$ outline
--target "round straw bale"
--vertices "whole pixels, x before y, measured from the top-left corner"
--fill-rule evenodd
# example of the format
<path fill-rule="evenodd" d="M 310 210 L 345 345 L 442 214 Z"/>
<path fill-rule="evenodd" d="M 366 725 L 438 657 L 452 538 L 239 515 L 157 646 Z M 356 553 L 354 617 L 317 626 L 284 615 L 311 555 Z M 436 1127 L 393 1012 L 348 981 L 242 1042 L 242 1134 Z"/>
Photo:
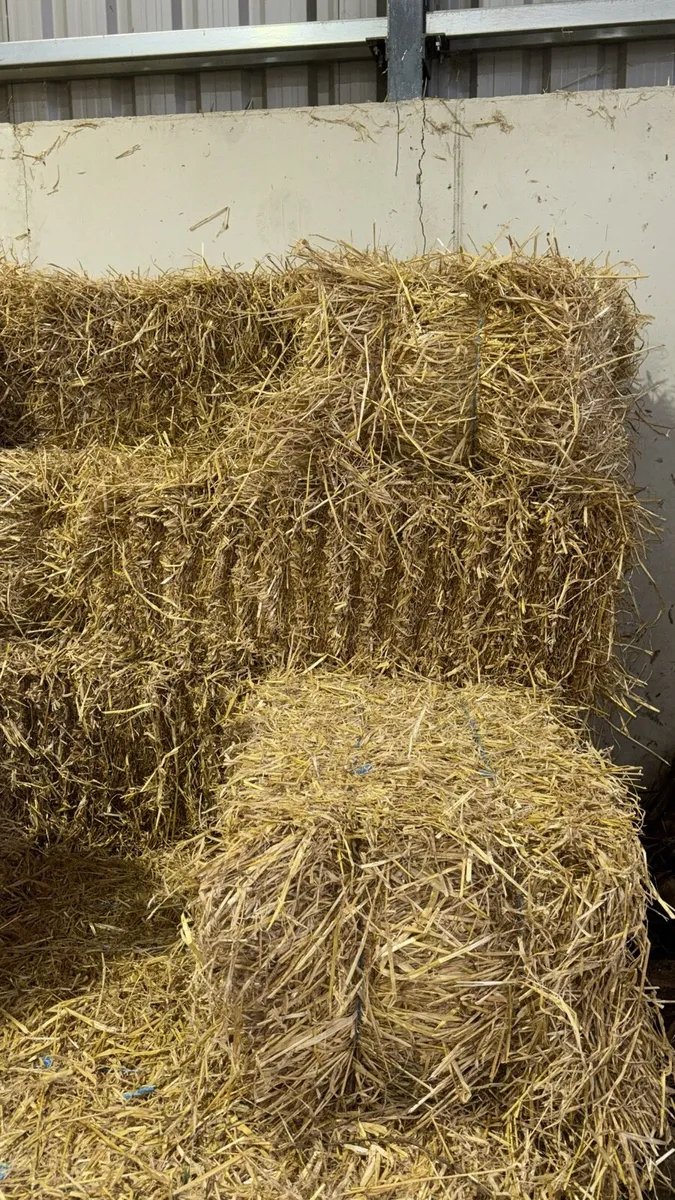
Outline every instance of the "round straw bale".
<path fill-rule="evenodd" d="M 439 1123 L 488 1102 L 504 1121 L 509 1112 L 547 1137 L 607 1139 L 616 1154 L 625 1140 L 657 1136 L 669 1058 L 656 1007 L 645 991 L 647 871 L 636 828 L 636 806 L 619 772 L 560 721 L 560 712 L 525 691 L 474 687 L 460 690 L 418 681 L 369 681 L 341 672 L 268 682 L 252 692 L 241 720 L 239 746 L 223 796 L 225 848 L 204 879 L 197 914 L 198 941 L 214 1010 L 222 1015 L 223 1043 L 259 1109 L 298 1129 L 310 1126 L 318 1113 L 360 1112 Z"/>

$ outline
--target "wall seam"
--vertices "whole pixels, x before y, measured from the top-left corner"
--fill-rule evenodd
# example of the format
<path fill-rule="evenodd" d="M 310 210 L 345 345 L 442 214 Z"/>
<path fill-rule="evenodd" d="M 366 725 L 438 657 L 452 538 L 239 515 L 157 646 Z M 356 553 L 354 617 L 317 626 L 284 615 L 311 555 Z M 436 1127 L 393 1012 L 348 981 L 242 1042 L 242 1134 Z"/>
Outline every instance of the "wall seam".
<path fill-rule="evenodd" d="M 25 227 L 25 235 L 23 239 L 26 243 L 27 259 L 30 263 L 32 255 L 31 248 L 31 240 L 29 194 L 29 185 L 26 162 L 26 156 L 23 148 L 21 126 L 13 123 L 12 128 L 16 151 L 14 157 L 19 160 L 21 171 L 21 180 L 23 188 L 23 204 Z"/>
<path fill-rule="evenodd" d="M 464 119 L 464 104 L 460 100 L 455 111 L 454 135 L 453 172 L 453 215 L 452 248 L 456 251 L 461 248 L 463 235 L 463 156 Z"/>

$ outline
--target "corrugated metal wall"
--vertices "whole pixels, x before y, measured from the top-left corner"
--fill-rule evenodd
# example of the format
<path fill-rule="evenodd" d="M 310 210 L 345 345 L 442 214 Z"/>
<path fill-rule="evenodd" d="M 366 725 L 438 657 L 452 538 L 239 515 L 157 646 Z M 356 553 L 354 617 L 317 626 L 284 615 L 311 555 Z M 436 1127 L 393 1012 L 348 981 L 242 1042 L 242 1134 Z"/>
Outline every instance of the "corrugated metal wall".
<path fill-rule="evenodd" d="M 378 99 L 377 69 L 373 60 L 310 66 L 269 67 L 258 70 L 225 70 L 172 75 L 141 76 L 116 80 L 80 80 L 67 83 L 26 83 L 0 88 L 0 119 L 13 122 L 41 120 L 231 110 L 365 102 Z M 196 27 L 204 27 L 376 16 L 384 0 L 0 0 L 0 35 L 2 41 Z"/>
<path fill-rule="evenodd" d="M 675 81 L 675 38 L 617 44 L 554 47 L 544 50 L 508 50 L 450 56 L 445 61 L 433 63 L 429 95 L 447 98 L 488 97 L 567 90 L 572 91 L 660 85 L 672 86 Z M 433 11 L 477 7 L 469 0 L 430 0 L 429 6 Z M 480 0 L 479 7 L 492 8 L 531 3 L 545 3 L 549 0 Z"/>
<path fill-rule="evenodd" d="M 29 83 L 0 87 L 0 120 L 15 122 L 41 120 L 231 110 L 368 102 L 383 97 L 374 61 L 344 63 L 147 76 L 121 79 L 79 80 L 68 83 Z M 385 14 L 387 0 L 0 0 L 0 40 L 16 40 L 165 29 L 365 17 Z M 557 47 L 546 50 L 513 50 L 455 55 L 432 65 L 429 95 L 449 98 L 486 97 L 565 90 L 672 85 L 675 80 L 675 38 L 624 44 Z M 431 0 L 430 8 L 472 8 L 470 0 Z M 481 0 L 483 8 L 533 0 Z"/>

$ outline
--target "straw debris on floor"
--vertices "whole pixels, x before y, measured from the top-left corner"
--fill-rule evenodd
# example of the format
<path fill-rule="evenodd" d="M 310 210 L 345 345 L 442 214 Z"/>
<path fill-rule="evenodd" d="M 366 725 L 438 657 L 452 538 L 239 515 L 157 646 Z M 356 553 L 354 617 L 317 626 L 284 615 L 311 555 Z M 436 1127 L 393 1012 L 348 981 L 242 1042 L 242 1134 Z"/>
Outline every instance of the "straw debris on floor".
<path fill-rule="evenodd" d="M 389 1195 L 414 1200 L 641 1200 L 665 1143 L 670 1061 L 656 1005 L 645 981 L 645 908 L 651 889 L 637 834 L 637 807 L 623 774 L 583 742 L 561 708 L 522 690 L 452 687 L 411 679 L 369 681 L 338 671 L 278 679 L 251 690 L 239 713 L 217 829 L 171 848 L 125 857 L 70 846 L 40 847 L 3 826 L 0 922 L 0 1194 L 3 1200 L 70 1195 L 88 1200 L 344 1200 Z"/>
<path fill-rule="evenodd" d="M 422 1139 L 474 1120 L 485 1121 L 510 1154 L 513 1195 L 585 1197 L 641 1196 L 640 1181 L 665 1135 L 668 1051 L 656 1003 L 646 987 L 646 907 L 651 890 L 637 825 L 637 806 L 621 773 L 561 721 L 565 714 L 525 691 L 477 687 L 461 689 L 414 680 L 370 680 L 339 673 L 273 680 L 252 691 L 239 720 L 242 737 L 223 796 L 225 848 L 204 878 L 197 913 L 197 940 L 213 1011 L 221 1020 L 223 1049 L 256 1108 L 302 1142 L 320 1117 L 337 1122 L 353 1113 Z M 543 1177 L 523 1186 L 535 1159 Z"/>

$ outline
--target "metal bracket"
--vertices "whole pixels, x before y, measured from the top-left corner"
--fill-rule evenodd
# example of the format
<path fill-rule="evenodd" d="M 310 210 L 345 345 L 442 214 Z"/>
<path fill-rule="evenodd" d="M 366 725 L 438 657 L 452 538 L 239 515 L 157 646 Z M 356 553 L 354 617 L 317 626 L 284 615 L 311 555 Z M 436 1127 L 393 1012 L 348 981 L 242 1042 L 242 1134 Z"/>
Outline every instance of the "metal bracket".
<path fill-rule="evenodd" d="M 386 73 L 387 67 L 386 38 L 376 38 L 374 39 L 368 39 L 367 43 L 372 56 L 378 68 L 381 73 Z"/>

